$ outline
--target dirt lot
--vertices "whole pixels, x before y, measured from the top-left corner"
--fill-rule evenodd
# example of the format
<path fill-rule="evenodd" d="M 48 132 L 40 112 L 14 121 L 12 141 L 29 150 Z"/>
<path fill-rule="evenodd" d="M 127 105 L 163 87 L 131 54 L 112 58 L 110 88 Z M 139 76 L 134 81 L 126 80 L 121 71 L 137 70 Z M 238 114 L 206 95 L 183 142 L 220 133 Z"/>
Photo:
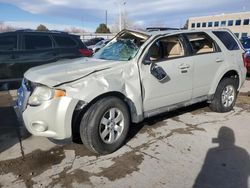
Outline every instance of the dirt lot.
<path fill-rule="evenodd" d="M 247 84 L 238 98 L 236 107 L 230 113 L 219 114 L 210 111 L 207 105 L 203 103 L 160 116 L 146 120 L 142 123 L 132 127 L 126 145 L 112 155 L 98 156 L 91 153 L 80 144 L 71 143 L 70 141 L 60 142 L 61 145 L 57 145 L 44 138 L 31 136 L 18 124 L 14 111 L 10 105 L 11 99 L 7 93 L 1 93 L 0 108 L 0 187 L 114 187 L 193 187 L 250 187 L 248 180 L 250 173 L 250 160 L 249 156 L 250 148 L 250 98 L 248 94 L 250 88 Z"/>

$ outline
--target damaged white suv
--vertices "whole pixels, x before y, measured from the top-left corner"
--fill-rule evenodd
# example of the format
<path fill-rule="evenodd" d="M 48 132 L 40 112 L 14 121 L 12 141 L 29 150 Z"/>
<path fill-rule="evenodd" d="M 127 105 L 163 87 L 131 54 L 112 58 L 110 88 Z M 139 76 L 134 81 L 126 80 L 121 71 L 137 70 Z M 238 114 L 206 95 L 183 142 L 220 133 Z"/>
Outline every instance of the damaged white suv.
<path fill-rule="evenodd" d="M 103 48 L 98 51 L 92 58 L 83 58 L 61 61 L 53 64 L 36 67 L 27 71 L 21 87 L 18 91 L 18 97 L 16 109 L 19 111 L 28 131 L 34 135 L 60 139 L 80 137 L 82 142 L 91 150 L 97 153 L 104 154 L 113 152 L 124 144 L 131 122 L 137 123 L 146 118 L 199 102 L 206 100 L 213 111 L 222 112 L 229 112 L 235 104 L 237 93 L 245 80 L 246 73 L 244 51 L 235 36 L 228 30 L 191 31 L 185 30 L 142 32 L 129 30 L 123 30 Z"/>

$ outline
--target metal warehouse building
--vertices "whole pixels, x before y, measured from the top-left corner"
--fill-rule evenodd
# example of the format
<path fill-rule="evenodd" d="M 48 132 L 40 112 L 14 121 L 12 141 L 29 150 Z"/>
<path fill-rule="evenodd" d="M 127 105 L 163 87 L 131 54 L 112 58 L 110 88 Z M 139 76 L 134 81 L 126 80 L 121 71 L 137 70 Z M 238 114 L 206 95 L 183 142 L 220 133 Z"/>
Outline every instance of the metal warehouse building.
<path fill-rule="evenodd" d="M 200 17 L 195 17 L 189 18 L 188 30 L 189 29 L 209 29 L 226 28 L 230 29 L 238 38 L 244 37 L 250 35 L 250 12 L 240 12 L 238 13 L 224 14 L 208 16 Z"/>

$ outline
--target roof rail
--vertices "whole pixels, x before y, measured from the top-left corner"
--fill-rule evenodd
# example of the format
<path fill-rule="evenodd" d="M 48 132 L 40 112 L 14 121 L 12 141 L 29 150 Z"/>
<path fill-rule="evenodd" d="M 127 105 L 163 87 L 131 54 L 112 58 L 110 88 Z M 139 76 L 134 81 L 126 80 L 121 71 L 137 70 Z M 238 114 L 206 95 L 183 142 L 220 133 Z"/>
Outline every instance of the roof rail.
<path fill-rule="evenodd" d="M 57 33 L 63 33 L 67 34 L 69 33 L 65 31 L 53 30 L 48 30 L 48 32 Z"/>
<path fill-rule="evenodd" d="M 55 30 L 40 31 L 39 31 L 31 29 L 21 29 L 14 31 L 17 32 L 42 32 L 57 33 L 61 33 L 68 34 L 68 32 Z"/>
<path fill-rule="evenodd" d="M 19 30 L 15 30 L 15 32 L 33 32 L 35 30 L 29 29 L 17 29 Z"/>
<path fill-rule="evenodd" d="M 180 28 L 176 28 L 164 27 L 149 27 L 145 29 L 147 30 L 146 31 L 150 32 L 153 31 L 161 31 L 174 30 L 182 30 Z"/>

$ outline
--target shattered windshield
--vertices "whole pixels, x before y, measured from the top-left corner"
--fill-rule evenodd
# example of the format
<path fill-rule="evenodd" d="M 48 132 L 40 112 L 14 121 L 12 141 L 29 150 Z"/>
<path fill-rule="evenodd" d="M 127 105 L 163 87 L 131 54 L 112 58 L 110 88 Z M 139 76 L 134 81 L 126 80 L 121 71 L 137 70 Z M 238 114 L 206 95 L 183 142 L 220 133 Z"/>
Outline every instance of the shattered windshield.
<path fill-rule="evenodd" d="M 136 36 L 130 33 L 125 33 L 122 35 L 114 39 L 110 42 L 104 47 L 99 50 L 99 51 L 95 53 L 93 57 L 99 59 L 110 60 L 127 61 L 135 57 L 140 47 L 145 41 L 145 36 L 141 37 Z"/>

